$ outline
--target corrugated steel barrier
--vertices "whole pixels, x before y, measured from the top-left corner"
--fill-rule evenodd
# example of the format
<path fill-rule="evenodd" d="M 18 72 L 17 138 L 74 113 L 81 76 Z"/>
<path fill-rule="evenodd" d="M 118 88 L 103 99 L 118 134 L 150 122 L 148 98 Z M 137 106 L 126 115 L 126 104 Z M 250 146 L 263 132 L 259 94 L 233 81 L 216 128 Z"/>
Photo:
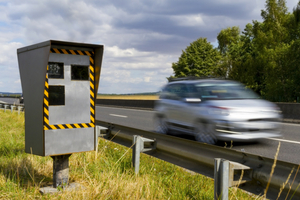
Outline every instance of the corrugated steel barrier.
<path fill-rule="evenodd" d="M 298 165 L 277 160 L 275 170 L 269 183 L 269 180 L 274 160 L 272 159 L 252 154 L 242 152 L 231 149 L 197 142 L 172 136 L 146 131 L 101 121 L 96 121 L 96 125 L 108 128 L 110 136 L 107 139 L 113 138 L 112 141 L 125 146 L 130 147 L 132 144 L 134 135 L 139 135 L 146 138 L 156 140 L 156 149 L 153 151 L 145 153 L 157 158 L 161 159 L 197 173 L 213 178 L 214 176 L 214 158 L 221 158 L 247 166 L 252 170 L 250 181 L 240 184 L 239 188 L 257 195 L 263 195 L 268 183 L 270 184 L 267 193 L 267 199 L 277 199 L 280 190 L 283 184 L 287 181 L 287 183 L 283 189 L 279 199 L 285 199 L 288 194 L 288 200 L 293 195 L 293 199 L 300 199 L 300 172 L 297 171 Z M 291 173 L 290 179 L 288 181 L 287 179 Z"/>

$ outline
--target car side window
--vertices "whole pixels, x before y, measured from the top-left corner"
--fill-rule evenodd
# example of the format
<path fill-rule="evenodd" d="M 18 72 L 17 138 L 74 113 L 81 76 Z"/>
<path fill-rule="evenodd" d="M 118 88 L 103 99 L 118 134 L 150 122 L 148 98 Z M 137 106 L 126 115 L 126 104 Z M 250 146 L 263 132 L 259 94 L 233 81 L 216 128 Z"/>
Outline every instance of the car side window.
<path fill-rule="evenodd" d="M 201 90 L 197 90 L 197 88 L 192 84 L 188 84 L 190 85 L 187 85 L 189 93 L 188 92 L 188 97 L 191 98 L 200 98 L 201 100 Z"/>
<path fill-rule="evenodd" d="M 172 84 L 170 85 L 169 85 L 164 88 L 160 97 L 162 99 L 180 100 L 187 97 L 188 90 L 185 84 Z"/>

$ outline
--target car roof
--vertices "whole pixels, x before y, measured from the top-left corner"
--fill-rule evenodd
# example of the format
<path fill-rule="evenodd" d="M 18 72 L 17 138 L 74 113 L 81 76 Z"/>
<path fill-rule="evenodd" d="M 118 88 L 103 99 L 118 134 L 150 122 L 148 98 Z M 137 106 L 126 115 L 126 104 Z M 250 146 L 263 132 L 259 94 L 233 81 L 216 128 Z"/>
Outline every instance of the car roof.
<path fill-rule="evenodd" d="M 181 80 L 169 82 L 167 85 L 175 84 L 179 83 L 190 84 L 205 83 L 238 83 L 238 82 L 230 80 L 221 79 L 217 79 L 213 78 L 214 79 L 205 79 L 189 80 Z"/>

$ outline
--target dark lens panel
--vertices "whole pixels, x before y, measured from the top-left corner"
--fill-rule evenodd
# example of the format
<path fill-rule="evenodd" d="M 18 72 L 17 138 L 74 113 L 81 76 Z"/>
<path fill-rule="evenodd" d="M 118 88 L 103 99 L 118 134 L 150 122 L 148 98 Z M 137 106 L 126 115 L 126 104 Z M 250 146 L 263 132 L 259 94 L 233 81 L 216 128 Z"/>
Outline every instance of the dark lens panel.
<path fill-rule="evenodd" d="M 65 87 L 63 86 L 49 86 L 49 103 L 50 107 L 52 105 L 65 105 Z"/>
<path fill-rule="evenodd" d="M 71 68 L 71 80 L 89 80 L 89 71 L 88 66 L 82 66 L 76 65 L 72 65 Z"/>

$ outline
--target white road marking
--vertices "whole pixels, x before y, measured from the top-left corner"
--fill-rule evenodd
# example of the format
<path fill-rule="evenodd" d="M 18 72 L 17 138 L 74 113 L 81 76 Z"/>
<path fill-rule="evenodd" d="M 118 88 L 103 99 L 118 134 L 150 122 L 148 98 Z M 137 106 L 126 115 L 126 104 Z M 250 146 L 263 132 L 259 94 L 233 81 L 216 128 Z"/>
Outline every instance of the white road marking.
<path fill-rule="evenodd" d="M 156 112 L 152 110 L 140 110 L 131 108 L 117 107 L 113 107 L 101 106 L 103 105 L 99 106 L 97 105 L 96 107 L 104 108 L 111 109 L 125 110 L 139 112 Z"/>
<path fill-rule="evenodd" d="M 296 144 L 300 144 L 300 142 L 288 140 L 281 139 L 273 138 L 267 138 L 267 139 L 279 141 L 284 142 L 292 143 Z"/>
<path fill-rule="evenodd" d="M 284 122 L 281 124 L 285 125 L 296 126 L 300 126 L 300 124 L 290 123 Z"/>
<path fill-rule="evenodd" d="M 128 116 L 121 115 L 113 114 L 109 114 L 109 115 L 117 117 L 127 118 Z"/>

